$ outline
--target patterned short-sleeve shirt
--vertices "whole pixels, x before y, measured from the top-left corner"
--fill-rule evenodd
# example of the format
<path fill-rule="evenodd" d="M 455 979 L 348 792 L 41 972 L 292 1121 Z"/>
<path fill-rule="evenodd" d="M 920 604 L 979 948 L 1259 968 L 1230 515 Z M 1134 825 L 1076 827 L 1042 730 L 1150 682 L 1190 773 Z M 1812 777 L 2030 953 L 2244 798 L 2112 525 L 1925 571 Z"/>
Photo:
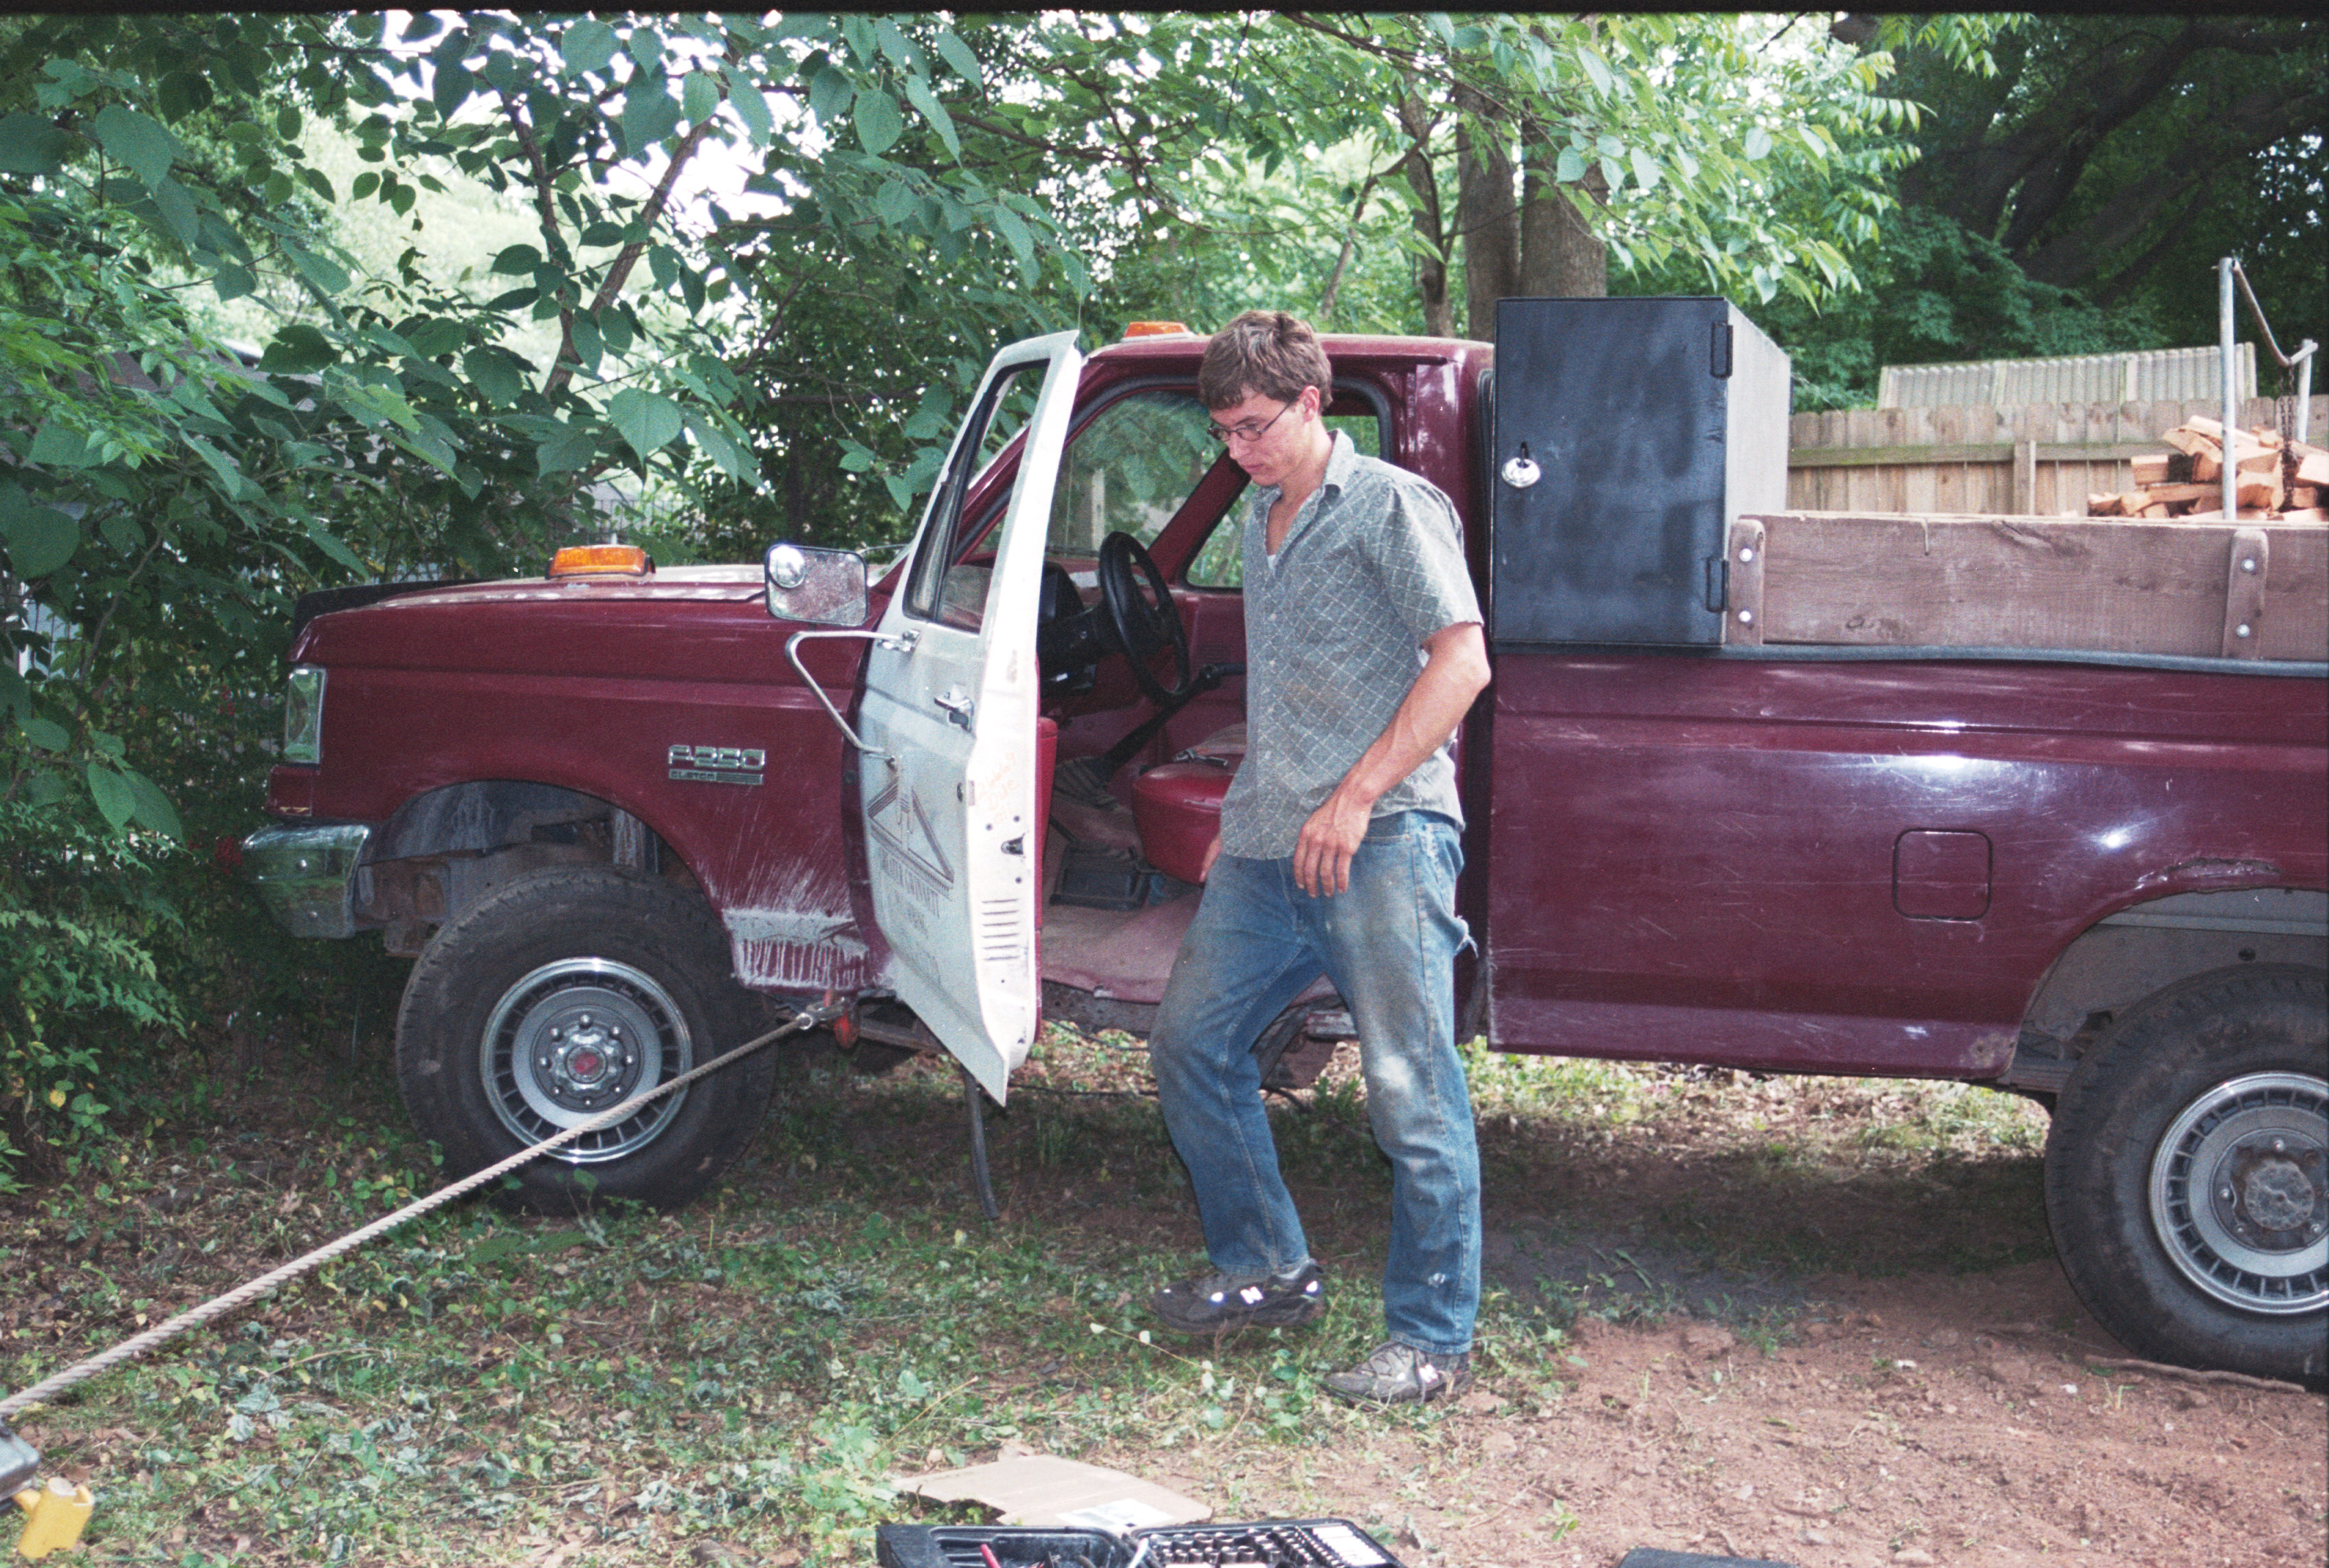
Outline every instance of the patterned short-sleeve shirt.
<path fill-rule="evenodd" d="M 1425 663 L 1419 645 L 1447 627 L 1482 620 L 1452 504 L 1434 485 L 1412 473 L 1360 453 L 1338 432 L 1318 491 L 1304 501 L 1274 559 L 1267 552 L 1266 520 L 1281 490 L 1259 488 L 1242 525 L 1249 749 L 1222 804 L 1223 852 L 1251 859 L 1291 855 L 1303 825 L 1390 724 Z M 1444 746 L 1375 802 L 1373 815 L 1427 808 L 1462 821 L 1450 747 Z"/>

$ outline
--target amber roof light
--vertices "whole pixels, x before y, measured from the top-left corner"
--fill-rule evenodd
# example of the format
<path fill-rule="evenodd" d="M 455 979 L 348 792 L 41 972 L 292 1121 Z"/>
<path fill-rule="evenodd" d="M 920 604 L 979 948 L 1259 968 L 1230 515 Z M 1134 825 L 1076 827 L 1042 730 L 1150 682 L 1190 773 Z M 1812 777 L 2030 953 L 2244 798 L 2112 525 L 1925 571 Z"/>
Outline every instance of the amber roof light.
<path fill-rule="evenodd" d="M 565 546 L 555 553 L 546 575 L 552 580 L 566 578 L 644 577 L 654 573 L 654 563 L 645 550 L 636 545 L 610 544 Z"/>
<path fill-rule="evenodd" d="M 1127 325 L 1124 334 L 1125 340 L 1141 337 L 1175 335 L 1191 335 L 1190 329 L 1183 323 L 1173 321 L 1136 321 Z"/>

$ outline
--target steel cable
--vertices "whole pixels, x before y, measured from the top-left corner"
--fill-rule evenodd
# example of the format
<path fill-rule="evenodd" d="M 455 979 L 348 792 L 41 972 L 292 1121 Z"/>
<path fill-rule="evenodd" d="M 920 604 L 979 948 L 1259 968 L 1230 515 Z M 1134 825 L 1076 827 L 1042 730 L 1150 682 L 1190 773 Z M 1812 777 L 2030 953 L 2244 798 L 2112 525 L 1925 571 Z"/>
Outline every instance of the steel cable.
<path fill-rule="evenodd" d="M 0 1417 L 13 1415 L 124 1362 L 136 1359 L 191 1329 L 273 1291 L 278 1287 L 573 1140 L 627 1118 L 640 1108 L 784 1036 L 837 1017 L 842 1009 L 830 1004 L 801 1011 L 788 1023 L 674 1078 L 413 1203 L 0 1401 Z"/>

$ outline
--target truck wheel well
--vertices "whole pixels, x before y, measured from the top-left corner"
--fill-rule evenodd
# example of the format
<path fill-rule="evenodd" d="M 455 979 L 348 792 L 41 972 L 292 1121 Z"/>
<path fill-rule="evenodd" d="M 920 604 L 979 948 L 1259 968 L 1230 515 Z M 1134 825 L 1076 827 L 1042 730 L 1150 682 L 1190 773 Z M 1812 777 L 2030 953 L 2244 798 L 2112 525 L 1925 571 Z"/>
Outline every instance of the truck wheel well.
<path fill-rule="evenodd" d="M 696 886 L 688 869 L 645 821 L 605 799 L 562 787 L 527 780 L 472 780 L 431 790 L 405 802 L 382 829 L 359 875 L 356 902 L 363 922 L 381 927 L 388 950 L 414 956 L 438 927 L 455 919 L 487 893 L 518 877 L 554 865 L 612 864 Z"/>
<path fill-rule="evenodd" d="M 2183 893 L 2130 906 L 2104 918 L 2069 944 L 2042 978 L 2025 1013 L 2015 1055 L 2000 1085 L 2051 1093 L 2060 1090 L 2088 1043 L 2115 1018 L 2164 988 L 2192 977 L 2260 964 L 2281 964 L 2329 971 L 2329 893 L 2289 887 Z"/>
<path fill-rule="evenodd" d="M 552 836 L 570 836 L 581 822 L 606 818 L 614 808 L 604 799 L 561 787 L 523 780 L 474 780 L 427 791 L 402 804 L 381 831 L 371 857 L 374 861 L 402 859 L 422 855 L 479 854 L 543 840 L 538 830 L 550 829 Z"/>

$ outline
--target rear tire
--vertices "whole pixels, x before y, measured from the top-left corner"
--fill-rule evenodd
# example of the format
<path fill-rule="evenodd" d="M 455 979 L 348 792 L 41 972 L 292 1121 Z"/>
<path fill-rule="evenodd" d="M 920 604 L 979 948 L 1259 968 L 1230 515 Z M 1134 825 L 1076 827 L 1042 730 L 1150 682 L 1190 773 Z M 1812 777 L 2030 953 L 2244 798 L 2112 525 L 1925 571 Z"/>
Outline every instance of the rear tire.
<path fill-rule="evenodd" d="M 2291 966 L 2257 966 L 2203 976 L 2167 988 L 2121 1016 L 2088 1050 L 2062 1094 L 2047 1144 L 2045 1181 L 2049 1220 L 2065 1270 L 2085 1306 L 2122 1343 L 2153 1359 L 2319 1384 L 2329 1366 L 2329 1009 L 2321 973 Z"/>
<path fill-rule="evenodd" d="M 446 926 L 417 960 L 399 1013 L 397 1054 L 400 1088 L 417 1128 L 441 1148 L 448 1175 L 466 1176 L 728 1051 L 759 1031 L 755 999 L 732 979 L 724 930 L 703 900 L 662 880 L 612 867 L 587 866 L 550 869 L 495 892 Z M 750 1143 L 764 1119 L 774 1084 L 773 1051 L 761 1050 L 655 1102 L 631 1118 L 521 1167 L 496 1201 L 523 1209 L 570 1214 L 614 1198 L 671 1209 L 698 1197 Z"/>

